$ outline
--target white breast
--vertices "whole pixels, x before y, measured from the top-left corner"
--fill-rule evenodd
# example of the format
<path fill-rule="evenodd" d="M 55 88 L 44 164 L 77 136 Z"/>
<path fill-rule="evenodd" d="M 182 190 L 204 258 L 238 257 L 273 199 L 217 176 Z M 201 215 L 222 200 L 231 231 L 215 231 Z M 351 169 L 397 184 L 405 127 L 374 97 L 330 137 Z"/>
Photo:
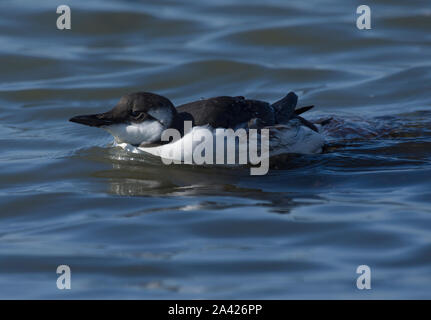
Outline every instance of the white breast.
<path fill-rule="evenodd" d="M 301 125 L 295 121 L 291 121 L 286 125 L 279 125 L 272 127 L 268 127 L 270 130 L 270 156 L 288 153 L 310 154 L 322 152 L 322 148 L 325 143 L 325 139 L 321 134 Z M 217 131 L 211 127 L 205 126 L 196 126 L 187 134 L 181 139 L 175 142 L 154 147 L 135 147 L 124 143 L 118 145 L 126 150 L 135 153 L 149 153 L 155 156 L 167 159 L 184 162 L 184 159 L 191 159 L 195 149 L 201 142 L 193 139 L 193 135 L 201 135 L 202 131 L 210 129 L 213 135 L 214 151 L 216 151 L 216 141 Z M 237 150 L 240 148 L 237 144 Z"/>
<path fill-rule="evenodd" d="M 125 144 L 120 144 L 119 146 L 125 149 L 134 153 L 140 153 L 144 152 L 149 153 L 158 157 L 184 162 L 184 159 L 192 159 L 193 152 L 197 146 L 201 143 L 193 139 L 193 136 L 199 135 L 203 132 L 209 130 L 214 133 L 214 131 L 211 127 L 205 126 L 197 126 L 192 128 L 190 132 L 184 135 L 181 139 L 171 143 L 158 146 L 154 147 L 136 147 Z"/>

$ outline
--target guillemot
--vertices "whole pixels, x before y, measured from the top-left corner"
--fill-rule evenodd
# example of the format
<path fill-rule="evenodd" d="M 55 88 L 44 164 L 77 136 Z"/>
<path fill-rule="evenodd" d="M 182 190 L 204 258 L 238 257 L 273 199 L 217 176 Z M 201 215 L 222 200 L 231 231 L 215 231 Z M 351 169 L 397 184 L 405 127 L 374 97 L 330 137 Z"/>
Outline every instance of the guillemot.
<path fill-rule="evenodd" d="M 184 123 L 190 121 L 194 130 L 204 127 L 214 130 L 222 128 L 227 129 L 269 129 L 270 135 L 270 155 L 285 153 L 301 153 L 305 154 L 320 153 L 325 143 L 325 139 L 316 125 L 305 119 L 300 115 L 314 107 L 308 106 L 296 109 L 298 97 L 294 92 L 290 92 L 283 98 L 272 104 L 259 100 L 247 99 L 242 96 L 222 96 L 186 103 L 175 108 L 172 102 L 167 98 L 160 95 L 148 92 L 137 92 L 123 96 L 114 108 L 104 113 L 76 116 L 70 119 L 71 122 L 102 128 L 113 135 L 117 144 L 127 150 L 147 152 L 159 156 L 166 153 L 166 148 L 174 148 L 175 144 L 162 141 L 162 133 L 168 129 L 175 129 L 179 131 L 183 140 L 187 141 L 188 134 L 184 128 Z"/>

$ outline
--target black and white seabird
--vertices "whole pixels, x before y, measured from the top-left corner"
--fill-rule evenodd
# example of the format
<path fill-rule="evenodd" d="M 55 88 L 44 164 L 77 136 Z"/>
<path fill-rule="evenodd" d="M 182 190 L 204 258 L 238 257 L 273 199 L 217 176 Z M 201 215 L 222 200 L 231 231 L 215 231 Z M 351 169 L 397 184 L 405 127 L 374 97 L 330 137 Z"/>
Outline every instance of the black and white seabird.
<path fill-rule="evenodd" d="M 193 129 L 203 127 L 210 128 L 214 130 L 219 128 L 230 129 L 259 129 L 268 128 L 270 132 L 271 155 L 283 153 L 320 153 L 325 143 L 324 137 L 320 134 L 317 126 L 299 115 L 309 110 L 314 106 L 309 106 L 296 109 L 298 98 L 296 94 L 292 92 L 288 93 L 284 98 L 272 104 L 263 101 L 247 99 L 242 96 L 231 97 L 223 96 L 200 100 L 181 105 L 175 108 L 171 101 L 165 97 L 150 92 L 138 92 L 124 95 L 113 109 L 105 113 L 76 116 L 69 120 L 73 122 L 104 129 L 113 135 L 117 144 L 128 150 L 135 149 L 157 155 L 161 155 L 161 149 L 169 148 L 169 144 L 160 140 L 164 129 L 177 129 L 185 139 L 187 135 L 184 131 L 184 121 L 192 121 Z"/>

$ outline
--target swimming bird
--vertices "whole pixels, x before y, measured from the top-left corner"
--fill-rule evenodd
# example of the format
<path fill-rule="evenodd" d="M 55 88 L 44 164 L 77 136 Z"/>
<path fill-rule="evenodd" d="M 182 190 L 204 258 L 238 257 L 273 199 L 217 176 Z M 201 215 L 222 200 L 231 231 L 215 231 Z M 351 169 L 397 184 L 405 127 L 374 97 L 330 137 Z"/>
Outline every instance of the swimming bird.
<path fill-rule="evenodd" d="M 309 154 L 322 152 L 325 141 L 317 126 L 300 115 L 314 107 L 312 105 L 296 109 L 298 97 L 294 92 L 290 92 L 283 98 L 271 104 L 260 100 L 247 99 L 242 96 L 222 96 L 186 103 L 175 108 L 172 102 L 167 98 L 160 95 L 148 92 L 138 92 L 124 95 L 114 108 L 104 113 L 75 116 L 69 121 L 81 124 L 104 129 L 113 135 L 117 144 L 127 150 L 135 152 L 144 151 L 160 157 L 166 154 L 169 149 L 179 148 L 179 142 L 162 141 L 162 135 L 165 129 L 176 129 L 180 133 L 182 142 L 190 142 L 195 148 L 195 144 L 190 134 L 204 128 L 214 131 L 221 128 L 228 129 L 269 129 L 270 145 L 270 155 L 286 153 L 296 153 Z M 184 130 L 184 121 L 190 121 L 193 128 L 189 133 Z M 175 149 L 171 154 L 176 158 L 181 157 Z"/>

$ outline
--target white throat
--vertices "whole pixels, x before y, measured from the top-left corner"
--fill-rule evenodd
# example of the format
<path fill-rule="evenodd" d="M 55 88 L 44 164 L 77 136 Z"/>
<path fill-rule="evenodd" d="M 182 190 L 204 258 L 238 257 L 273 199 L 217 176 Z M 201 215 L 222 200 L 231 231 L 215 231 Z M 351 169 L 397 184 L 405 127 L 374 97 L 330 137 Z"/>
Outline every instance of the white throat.
<path fill-rule="evenodd" d="M 103 128 L 114 136 L 117 143 L 123 142 L 134 145 L 148 144 L 160 141 L 161 135 L 165 128 L 162 124 L 157 121 L 153 120 L 147 120 L 140 123 L 121 124 L 117 124 L 109 126 Z"/>

